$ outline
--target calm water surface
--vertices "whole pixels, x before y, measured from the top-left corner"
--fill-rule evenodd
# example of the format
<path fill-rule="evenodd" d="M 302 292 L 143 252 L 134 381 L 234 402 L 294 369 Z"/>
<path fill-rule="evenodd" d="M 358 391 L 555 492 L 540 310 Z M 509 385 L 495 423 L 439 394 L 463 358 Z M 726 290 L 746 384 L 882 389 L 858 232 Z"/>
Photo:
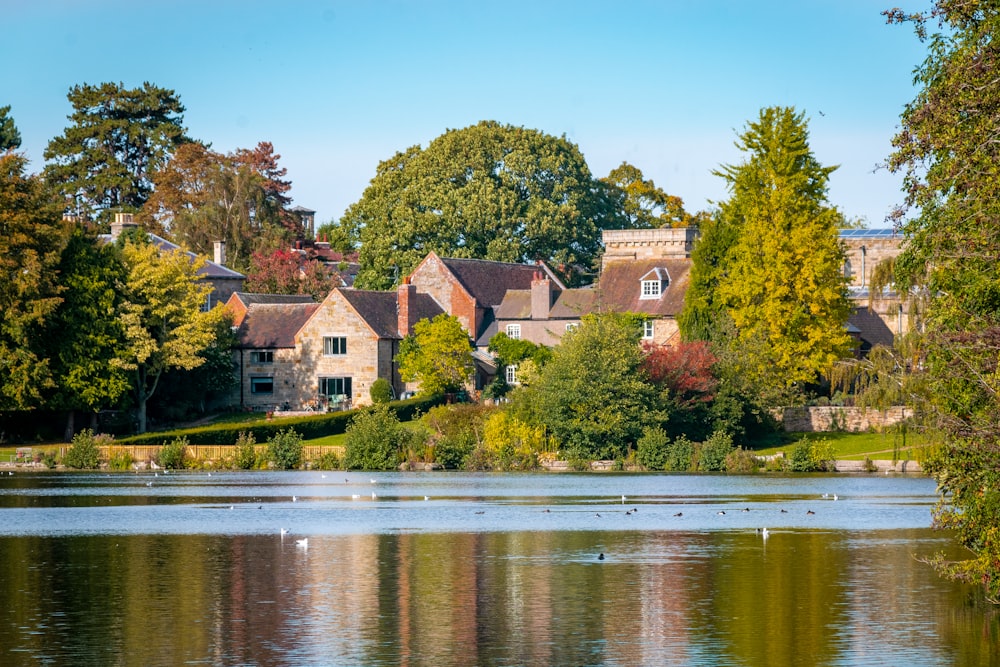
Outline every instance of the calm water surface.
<path fill-rule="evenodd" d="M 935 484 L 926 478 L 890 476 L 754 476 L 570 474 L 507 475 L 310 472 L 261 473 L 17 474 L 0 477 L 0 665 L 1000 665 L 1000 621 L 975 589 L 940 580 L 920 559 L 941 552 L 962 557 L 947 535 L 929 529 Z"/>

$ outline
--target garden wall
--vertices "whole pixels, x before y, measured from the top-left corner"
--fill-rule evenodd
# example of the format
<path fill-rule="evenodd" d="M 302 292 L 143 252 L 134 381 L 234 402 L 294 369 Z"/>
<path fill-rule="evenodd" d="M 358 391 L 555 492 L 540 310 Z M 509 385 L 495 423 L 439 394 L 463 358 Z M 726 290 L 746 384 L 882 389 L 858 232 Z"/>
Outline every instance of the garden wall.
<path fill-rule="evenodd" d="M 900 406 L 884 411 L 854 407 L 832 406 L 813 406 L 811 407 L 788 407 L 775 411 L 775 416 L 786 432 L 819 432 L 836 431 L 853 432 L 880 431 L 884 428 L 898 423 L 913 416 L 912 409 Z"/>

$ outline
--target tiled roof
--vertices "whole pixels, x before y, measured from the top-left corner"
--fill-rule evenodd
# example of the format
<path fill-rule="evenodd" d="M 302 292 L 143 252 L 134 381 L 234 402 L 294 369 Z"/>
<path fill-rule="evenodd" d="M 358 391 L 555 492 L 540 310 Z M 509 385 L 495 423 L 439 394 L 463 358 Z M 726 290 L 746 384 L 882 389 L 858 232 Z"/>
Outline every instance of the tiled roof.
<path fill-rule="evenodd" d="M 281 304 L 304 303 L 315 303 L 315 299 L 310 295 L 294 295 L 235 292 L 233 296 L 241 301 L 244 305 L 248 307 L 255 304 Z"/>
<path fill-rule="evenodd" d="M 339 292 L 380 338 L 396 339 L 404 336 L 409 332 L 398 332 L 398 293 L 393 291 L 377 291 L 346 289 L 340 289 Z M 444 311 L 429 295 L 416 293 L 411 295 L 410 309 L 414 321 L 426 318 L 430 319 Z"/>
<path fill-rule="evenodd" d="M 480 306 L 495 307 L 501 304 L 508 290 L 529 289 L 535 273 L 545 269 L 535 264 L 518 264 L 475 259 L 441 258 L 442 263 L 448 268 L 462 285 L 476 300 Z M 547 273 L 551 280 L 555 277 Z"/>
<path fill-rule="evenodd" d="M 618 261 L 608 264 L 603 270 L 599 280 L 598 297 L 601 309 L 609 311 L 645 313 L 658 316 L 676 316 L 682 311 L 684 295 L 688 288 L 691 264 L 691 259 L 650 259 L 631 261 Z M 670 281 L 658 298 L 641 299 L 641 279 L 655 269 L 659 269 L 669 275 Z"/>
<path fill-rule="evenodd" d="M 241 348 L 291 348 L 295 346 L 295 336 L 305 323 L 321 305 L 317 303 L 287 303 L 273 304 L 260 303 L 250 305 L 247 314 L 239 328 L 238 335 Z"/>
<path fill-rule="evenodd" d="M 208 278 L 219 279 L 218 278 L 240 280 L 246 279 L 244 275 L 207 259 L 202 266 L 197 272 L 199 276 Z M 192 261 L 198 256 L 194 253 L 181 249 L 180 246 L 154 234 L 150 233 L 148 238 L 161 250 L 180 251 L 185 253 L 191 257 Z"/>
<path fill-rule="evenodd" d="M 550 312 L 550 317 L 554 319 L 577 319 L 594 311 L 598 302 L 598 292 L 593 288 L 579 288 L 569 289 L 561 293 L 558 297 Z"/>

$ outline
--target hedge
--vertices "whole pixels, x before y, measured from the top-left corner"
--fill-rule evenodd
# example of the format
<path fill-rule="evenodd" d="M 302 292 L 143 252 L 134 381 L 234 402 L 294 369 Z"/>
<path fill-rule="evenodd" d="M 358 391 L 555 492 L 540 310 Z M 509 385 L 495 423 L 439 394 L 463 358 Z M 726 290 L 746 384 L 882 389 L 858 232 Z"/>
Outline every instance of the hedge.
<path fill-rule="evenodd" d="M 244 423 L 229 423 L 135 435 L 117 439 L 119 444 L 144 445 L 162 445 L 180 437 L 186 437 L 190 445 L 233 445 L 241 433 L 252 433 L 258 443 L 266 442 L 282 430 L 293 429 L 306 440 L 344 433 L 358 409 L 338 412 Z M 400 421 L 410 421 L 418 414 L 446 401 L 443 395 L 427 398 L 414 398 L 390 403 L 390 408 L 394 409 Z"/>

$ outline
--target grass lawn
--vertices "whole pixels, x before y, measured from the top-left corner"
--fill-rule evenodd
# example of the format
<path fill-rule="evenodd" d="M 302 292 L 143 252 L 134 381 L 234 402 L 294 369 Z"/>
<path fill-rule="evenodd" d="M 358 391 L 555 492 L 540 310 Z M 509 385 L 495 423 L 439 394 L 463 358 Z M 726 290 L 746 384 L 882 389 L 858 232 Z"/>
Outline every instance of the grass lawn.
<path fill-rule="evenodd" d="M 753 450 L 758 455 L 763 456 L 776 454 L 781 451 L 789 454 L 799 441 L 809 439 L 815 442 L 824 439 L 832 444 L 838 460 L 862 460 L 867 457 L 873 460 L 909 459 L 918 461 L 922 459 L 923 450 L 931 444 L 927 437 L 918 433 L 907 433 L 905 439 L 905 447 L 902 435 L 891 431 L 882 433 L 851 433 L 837 432 L 815 433 L 797 433 L 787 434 L 787 441 L 782 445 Z"/>
<path fill-rule="evenodd" d="M 337 434 L 319 438 L 303 440 L 303 444 L 307 446 L 345 446 L 346 442 L 346 434 Z"/>

